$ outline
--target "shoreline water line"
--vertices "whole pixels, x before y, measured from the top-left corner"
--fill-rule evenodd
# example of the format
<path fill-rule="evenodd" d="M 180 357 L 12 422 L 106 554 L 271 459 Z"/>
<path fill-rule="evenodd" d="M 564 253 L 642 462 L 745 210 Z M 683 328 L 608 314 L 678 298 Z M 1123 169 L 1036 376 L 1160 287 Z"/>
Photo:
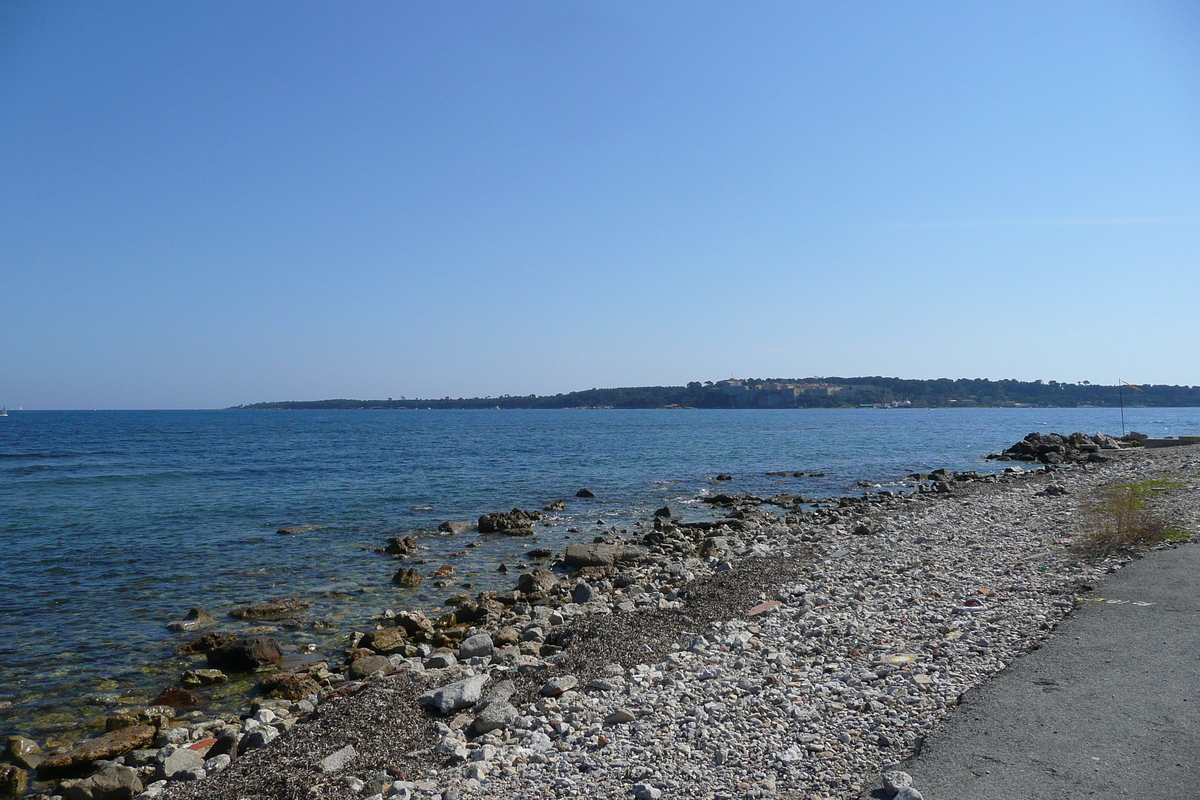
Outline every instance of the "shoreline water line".
<path fill-rule="evenodd" d="M 583 567 L 584 584 L 592 587 L 585 590 L 578 589 L 579 583 L 569 587 L 560 586 L 556 579 L 554 586 L 537 587 L 530 585 L 535 594 L 539 591 L 551 591 L 551 595 L 559 595 L 557 600 L 540 604 L 523 603 L 527 608 L 520 607 L 521 600 L 513 598 L 513 605 L 505 611 L 518 610 L 524 612 L 515 616 L 537 623 L 515 632 L 515 641 L 507 642 L 511 634 L 501 635 L 501 631 L 488 626 L 485 618 L 489 610 L 476 607 L 464 609 L 470 614 L 484 614 L 483 625 L 476 626 L 481 631 L 490 630 L 491 646 L 497 650 L 505 647 L 516 648 L 507 654 L 512 657 L 532 660 L 516 667 L 512 677 L 518 686 L 518 693 L 531 691 L 531 682 L 540 682 L 547 675 L 555 672 L 555 665 L 569 662 L 571 650 L 570 634 L 561 632 L 551 634 L 555 629 L 565 626 L 569 629 L 572 622 L 578 617 L 589 618 L 579 610 L 588 607 L 589 603 L 604 602 L 593 597 L 583 596 L 590 592 L 605 597 L 621 597 L 622 601 L 609 604 L 607 619 L 615 620 L 625 617 L 636 618 L 641 616 L 648 610 L 654 613 L 670 613 L 687 606 L 689 590 L 678 590 L 694 581 L 704 580 L 703 575 L 706 571 L 715 579 L 727 573 L 726 580 L 735 575 L 745 576 L 745 571 L 738 568 L 746 558 L 760 558 L 769 557 L 781 538 L 789 543 L 784 552 L 790 552 L 789 548 L 796 548 L 796 554 L 802 550 L 826 556 L 832 556 L 837 563 L 856 556 L 866 542 L 877 542 L 888 536 L 889 531 L 886 527 L 863 531 L 859 528 L 873 528 L 872 518 L 887 519 L 893 512 L 908 505 L 937 507 L 937 503 L 927 500 L 925 496 L 915 496 L 910 500 L 897 495 L 877 495 L 872 499 L 845 498 L 836 503 L 834 508 L 829 508 L 815 515 L 796 516 L 789 521 L 785 513 L 782 522 L 761 517 L 757 508 L 743 508 L 731 507 L 727 520 L 736 523 L 732 538 L 736 540 L 735 548 L 741 551 L 733 555 L 726 561 L 719 560 L 705 570 L 701 564 L 685 565 L 686 559 L 673 559 L 668 556 L 678 555 L 684 551 L 695 551 L 701 547 L 709 547 L 712 554 L 705 562 L 721 557 L 723 551 L 719 549 L 729 543 L 716 541 L 726 537 L 713 535 L 714 526 L 685 527 L 663 522 L 655 526 L 655 533 L 662 536 L 662 541 L 650 541 L 650 551 L 659 550 L 650 564 L 634 562 L 620 567 L 609 567 L 602 562 L 606 553 L 601 548 L 599 557 L 594 547 L 591 555 L 600 559 L 600 563 Z M 386 645 L 380 648 L 369 648 L 371 655 L 361 654 L 355 663 L 366 658 L 383 658 L 389 667 L 381 667 L 381 671 L 388 671 L 399 662 L 403 662 L 407 674 L 412 677 L 415 664 L 420 663 L 419 673 L 424 677 L 431 675 L 439 677 L 456 670 L 469 672 L 473 670 L 487 668 L 487 664 L 481 661 L 471 661 L 483 657 L 467 655 L 463 660 L 453 656 L 454 648 L 447 645 L 463 646 L 463 641 L 444 640 L 439 642 L 432 638 L 419 644 L 420 638 L 407 637 L 412 640 L 402 646 L 406 649 L 395 651 L 388 658 Z M 306 715 L 304 703 L 317 699 L 305 697 L 282 704 L 256 703 L 260 710 L 265 707 L 280 723 L 276 730 L 291 727 L 286 722 Z M 955 486 L 946 494 L 952 496 L 960 489 L 966 490 L 977 486 L 981 488 L 997 485 L 1003 485 L 1039 480 L 1035 478 L 1007 479 L 989 476 L 982 476 L 975 480 L 965 479 L 960 486 Z M 478 749 L 476 740 L 464 741 L 458 746 L 450 747 L 448 758 L 453 759 L 460 749 L 466 748 L 464 753 L 473 758 Z M 171 727 L 170 730 L 187 730 L 194 733 L 197 729 L 217 733 L 216 721 L 203 723 L 200 727 Z M 780 608 L 787 605 L 786 596 L 783 601 L 764 599 L 762 603 L 779 603 L 765 612 L 767 618 L 773 618 Z M 842 536 L 855 545 L 846 553 L 844 547 L 829 551 L 832 542 L 838 541 Z M 392 618 L 385 617 L 378 620 L 382 630 L 396 629 L 402 626 Z M 726 625 L 730 623 L 730 619 L 723 619 L 721 614 L 710 615 L 706 622 L 710 626 L 714 624 Z M 311 667 L 307 677 L 319 681 L 322 677 L 318 671 L 321 667 Z M 562 733 L 561 727 L 552 727 L 545 732 L 547 736 L 560 737 Z M 694 618 L 688 625 L 694 628 L 703 628 L 704 618 Z M 631 675 L 627 672 L 620 677 L 622 686 L 629 687 Z M 427 652 L 407 653 L 407 647 L 427 647 Z M 755 581 L 747 577 L 739 577 L 739 583 L 752 586 Z M 916 537 L 928 539 L 918 544 L 927 546 L 932 542 L 937 542 L 936 537 Z M 317 694 L 324 692 L 327 700 L 331 695 L 331 687 L 326 685 L 325 689 L 318 690 Z M 663 630 L 678 633 L 684 629 L 664 625 Z M 808 576 L 788 575 L 788 579 L 813 580 Z M 691 630 L 692 635 L 701 636 L 709 635 L 702 630 Z M 909 573 L 909 577 L 919 581 L 923 577 L 920 573 Z M 525 638 L 531 628 L 537 628 L 540 633 Z M 826 752 L 802 748 L 795 753 Z M 510 737 L 500 737 L 497 746 L 503 746 Z M 602 676 L 588 678 L 588 683 L 604 680 Z M 341 690 L 347 694 L 353 692 L 344 684 Z M 536 573 L 526 573 L 526 578 L 535 579 Z M 627 664 L 625 670 L 635 668 L 638 664 Z M 762 539 L 748 546 L 744 546 L 752 539 Z M 939 496 L 937 492 L 928 492 L 927 497 Z M 223 729 L 229 727 L 227 719 L 222 721 Z M 726 586 L 722 593 L 728 595 L 731 587 Z M 582 665 L 577 665 L 575 672 L 583 672 Z M 573 692 L 575 688 L 567 687 L 563 692 Z M 676 560 L 682 566 L 673 570 Z M 460 726 L 452 729 L 456 733 L 462 730 Z M 701 680 L 714 680 L 717 675 Z M 442 662 L 436 661 L 439 655 L 443 656 Z M 778 582 L 771 584 L 778 591 Z M 377 643 L 373 641 L 366 641 L 369 646 Z M 898 662 L 902 672 L 904 662 Z M 475 778 L 466 779 L 479 781 L 480 775 Z M 673 680 L 668 686 L 680 683 Z M 444 658 L 449 650 L 451 658 Z M 427 665 L 431 657 L 435 663 Z M 817 606 L 811 606 L 808 611 L 813 611 Z M 883 741 L 889 741 L 886 732 Z M 348 685 L 352 687 L 355 681 L 351 680 Z M 538 763 L 536 759 L 525 763 Z M 493 612 L 506 613 L 492 608 Z M 362 686 L 372 686 L 372 681 Z M 802 756 L 796 761 L 801 761 L 807 756 Z M 568 734 L 567 741 L 574 741 Z M 564 597 L 564 589 L 570 589 Z M 880 742 L 876 734 L 876 746 Z M 603 549 L 607 545 L 596 545 Z M 372 640 L 376 637 L 368 632 Z M 797 533 L 794 529 L 806 531 Z M 544 574 L 543 580 L 550 580 Z M 580 596 L 575 596 L 577 591 L 581 592 Z M 651 679 L 651 685 L 658 685 Z M 1105 465 L 1097 465 L 1101 470 Z M 665 560 L 665 565 L 657 562 Z M 901 652 L 898 657 L 907 655 Z M 1189 451 L 1193 448 L 1181 448 Z M 707 649 L 701 644 L 701 650 Z M 614 569 L 616 574 L 609 574 Z M 870 651 L 862 650 L 859 654 Z M 169 742 L 164 747 L 172 746 Z M 596 667 L 609 665 L 592 665 Z M 974 614 L 968 611 L 963 614 Z M 504 701 L 512 700 L 511 696 Z M 811 563 L 805 568 L 811 568 Z M 902 738 L 897 741 L 907 741 Z"/>

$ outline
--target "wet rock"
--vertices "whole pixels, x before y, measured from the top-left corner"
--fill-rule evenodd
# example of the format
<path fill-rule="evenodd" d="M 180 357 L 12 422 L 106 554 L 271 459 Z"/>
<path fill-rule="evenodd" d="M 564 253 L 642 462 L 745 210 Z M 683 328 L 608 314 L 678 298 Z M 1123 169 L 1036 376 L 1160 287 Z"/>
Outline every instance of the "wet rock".
<path fill-rule="evenodd" d="M 207 653 L 207 660 L 210 667 L 225 670 L 241 672 L 251 671 L 260 667 L 281 662 L 283 658 L 282 651 L 275 639 L 268 637 L 251 637 L 238 640 Z"/>
<path fill-rule="evenodd" d="M 543 510 L 547 512 L 556 513 L 565 512 L 567 508 L 567 505 L 565 501 L 560 499 L 551 502 L 546 505 Z"/>
<path fill-rule="evenodd" d="M 442 533 L 460 535 L 471 531 L 475 526 L 471 521 L 444 521 L 438 526 L 437 530 Z"/>
<path fill-rule="evenodd" d="M 207 705 L 207 699 L 202 695 L 180 687 L 170 686 L 161 691 L 151 705 L 161 705 L 173 708 L 199 708 Z"/>
<path fill-rule="evenodd" d="M 392 577 L 392 582 L 402 587 L 410 588 L 418 586 L 422 581 L 422 577 L 416 568 L 406 567 L 398 570 Z"/>
<path fill-rule="evenodd" d="M 552 549 L 548 547 L 540 547 L 534 548 L 526 552 L 526 557 L 530 559 L 540 559 L 549 558 L 553 553 Z"/>
<path fill-rule="evenodd" d="M 28 774 L 25 770 L 10 764 L 0 764 L 0 797 L 18 797 L 25 793 L 28 783 Z"/>
<path fill-rule="evenodd" d="M 720 473 L 715 476 L 713 480 L 718 481 L 730 481 L 734 479 L 731 475 L 724 473 Z"/>
<path fill-rule="evenodd" d="M 183 644 L 175 650 L 175 654 L 181 656 L 205 653 L 219 649 L 236 641 L 237 637 L 232 634 L 215 632 L 207 634 Z"/>
<path fill-rule="evenodd" d="M 591 489 L 587 488 L 581 488 L 576 492 L 575 497 L 580 498 L 590 499 L 596 497 L 595 493 Z"/>
<path fill-rule="evenodd" d="M 299 611 L 309 608 L 310 602 L 298 597 L 275 599 L 262 604 L 237 608 L 230 612 L 230 616 L 238 619 L 253 620 L 276 619 L 290 616 Z"/>
<path fill-rule="evenodd" d="M 519 508 L 514 508 L 511 512 L 487 514 L 480 516 L 477 527 L 481 533 L 504 533 L 512 535 L 527 535 L 532 533 L 532 524 L 536 521 L 541 519 L 541 513 L 536 511 L 527 512 Z"/>
<path fill-rule="evenodd" d="M 678 513 L 675 509 L 668 505 L 655 510 L 653 517 L 667 519 L 680 517 Z"/>
<path fill-rule="evenodd" d="M 185 688 L 195 688 L 200 686 L 217 685 L 222 684 L 228 681 L 228 676 L 219 670 L 215 669 L 186 670 L 182 675 L 180 681 L 181 685 Z"/>
<path fill-rule="evenodd" d="M 7 739 L 5 751 L 5 757 L 18 766 L 27 769 L 35 769 L 42 760 L 42 749 L 34 740 L 20 736 L 12 736 Z"/>
<path fill-rule="evenodd" d="M 367 633 L 359 643 L 359 647 L 365 647 L 383 655 L 391 655 L 404 652 L 408 642 L 407 631 L 401 627 L 388 627 Z"/>
<path fill-rule="evenodd" d="M 310 524 L 286 526 L 277 529 L 276 533 L 280 535 L 296 535 L 315 531 L 323 529 L 325 526 Z"/>
<path fill-rule="evenodd" d="M 475 705 L 481 699 L 483 686 L 489 681 L 489 675 L 481 674 L 461 680 L 427 692 L 419 697 L 419 702 L 423 705 L 430 707 L 443 714 Z"/>
<path fill-rule="evenodd" d="M 182 620 L 169 622 L 166 626 L 168 630 L 180 632 L 188 632 L 211 626 L 215 621 L 212 615 L 204 609 L 198 608 L 191 608 Z"/>
<path fill-rule="evenodd" d="M 265 697 L 291 700 L 296 701 L 317 693 L 320 689 L 320 685 L 306 672 L 283 672 L 268 676 L 259 682 L 258 689 Z"/>
<path fill-rule="evenodd" d="M 391 537 L 386 540 L 384 552 L 395 556 L 406 555 L 414 551 L 417 547 L 416 538 L 410 535 L 405 536 Z"/>
<path fill-rule="evenodd" d="M 87 740 L 64 752 L 48 754 L 38 767 L 39 775 L 48 776 L 65 775 L 80 771 L 97 760 L 112 760 L 133 750 L 147 746 L 153 741 L 156 733 L 155 727 L 150 725 L 142 725 L 110 732 L 98 738 Z"/>
<path fill-rule="evenodd" d="M 570 567 L 612 566 L 618 563 L 636 563 L 646 560 L 646 553 L 639 548 L 604 544 L 577 544 L 568 546 L 563 560 Z"/>

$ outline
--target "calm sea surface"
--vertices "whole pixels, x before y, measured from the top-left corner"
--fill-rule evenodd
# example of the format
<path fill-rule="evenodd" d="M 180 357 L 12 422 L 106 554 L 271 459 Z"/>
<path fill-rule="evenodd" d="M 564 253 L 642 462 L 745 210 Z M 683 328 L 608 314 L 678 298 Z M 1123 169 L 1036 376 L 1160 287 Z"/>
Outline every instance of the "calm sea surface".
<path fill-rule="evenodd" d="M 722 490 L 767 494 L 788 492 L 818 497 L 862 491 L 855 481 L 892 482 L 911 472 L 943 467 L 988 471 L 1004 467 L 981 459 L 1034 431 L 1121 433 L 1116 409 L 965 409 L 957 410 L 497 411 L 412 411 L 10 412 L 0 426 L 0 736 L 20 732 L 55 739 L 127 706 L 146 703 L 190 665 L 170 654 L 189 635 L 168 632 L 163 624 L 201 605 L 230 630 L 247 630 L 225 616 L 234 606 L 297 594 L 313 601 L 310 616 L 332 627 L 275 633 L 288 644 L 314 644 L 324 653 L 345 646 L 344 635 L 388 607 L 436 609 L 449 594 L 511 587 L 516 576 L 496 573 L 498 564 L 521 565 L 524 548 L 568 543 L 643 518 L 659 505 L 672 502 L 697 518 L 706 513 L 693 502 L 719 471 L 735 476 Z M 562 497 L 569 509 L 533 539 L 429 533 L 438 523 L 518 506 L 531 510 Z M 397 564 L 373 551 L 396 533 L 418 533 L 429 568 L 455 564 L 458 584 L 402 591 L 389 583 Z M 1200 432 L 1200 409 L 1126 409 L 1126 426 L 1158 436 Z M 215 693 L 212 708 L 237 706 L 242 684 Z M 312 533 L 280 537 L 275 529 L 288 524 L 322 524 Z M 768 477 L 775 470 L 825 472 L 826 478 Z M 575 500 L 574 492 L 586 485 L 598 499 Z"/>

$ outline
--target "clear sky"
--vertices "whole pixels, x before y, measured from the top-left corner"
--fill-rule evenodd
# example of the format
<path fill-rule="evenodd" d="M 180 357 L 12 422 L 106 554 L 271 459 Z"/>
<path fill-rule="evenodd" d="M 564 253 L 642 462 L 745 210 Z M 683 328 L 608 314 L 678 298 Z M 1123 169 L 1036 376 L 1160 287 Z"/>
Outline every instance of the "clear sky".
<path fill-rule="evenodd" d="M 523 394 L 740 377 L 891 376 L 1200 384 L 1200 5 L 1188 2 L 786 2 L 70 3 L 0 0 L 0 401 L 29 408 L 193 408 L 285 399 L 423 397 Z"/>

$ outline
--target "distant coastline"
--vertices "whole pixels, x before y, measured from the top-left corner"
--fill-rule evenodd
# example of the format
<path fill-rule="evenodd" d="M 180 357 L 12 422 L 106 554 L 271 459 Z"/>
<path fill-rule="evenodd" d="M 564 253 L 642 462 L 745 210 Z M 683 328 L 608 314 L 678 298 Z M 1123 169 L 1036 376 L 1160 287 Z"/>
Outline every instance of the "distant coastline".
<path fill-rule="evenodd" d="M 262 402 L 232 407 L 238 409 L 312 410 L 317 409 L 377 410 L 454 409 L 725 409 L 844 408 L 912 408 L 1117 407 L 1121 405 L 1148 407 L 1200 407 L 1200 386 L 1152 385 L 1128 386 L 1032 381 L 973 379 L 947 379 L 917 380 L 874 376 L 849 378 L 831 377 L 796 379 L 733 379 L 714 382 L 691 382 L 684 386 L 649 386 L 584 390 L 543 396 L 537 395 L 432 399 L 408 398 L 376 400 L 333 399 L 306 401 Z"/>

